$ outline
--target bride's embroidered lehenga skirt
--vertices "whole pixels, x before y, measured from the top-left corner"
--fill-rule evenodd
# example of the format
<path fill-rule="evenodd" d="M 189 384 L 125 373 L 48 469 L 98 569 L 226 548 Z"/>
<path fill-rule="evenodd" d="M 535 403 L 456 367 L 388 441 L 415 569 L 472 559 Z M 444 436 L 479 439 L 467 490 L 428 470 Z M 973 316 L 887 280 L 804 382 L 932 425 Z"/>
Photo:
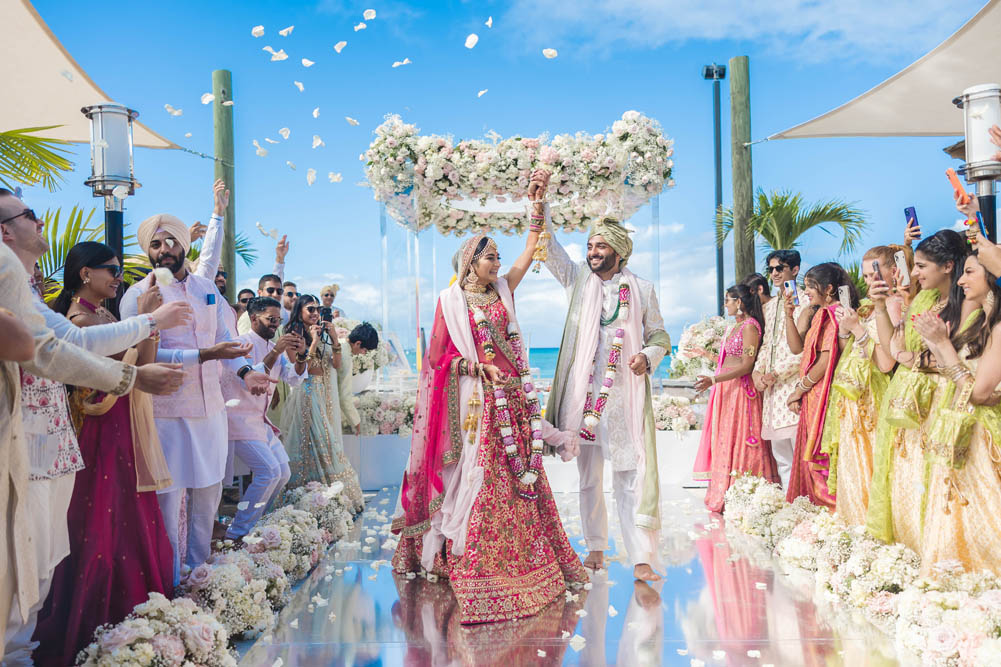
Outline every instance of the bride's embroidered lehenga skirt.
<path fill-rule="evenodd" d="M 545 472 L 541 471 L 535 485 L 537 498 L 529 501 L 518 494 L 516 481 L 509 467 L 498 424 L 493 392 L 487 389 L 484 399 L 481 434 L 476 465 L 483 470 L 483 482 L 471 510 L 464 554 L 452 554 L 452 540 L 447 540 L 436 560 L 432 573 L 448 577 L 458 602 L 461 623 L 480 623 L 515 619 L 535 615 L 564 592 L 568 584 L 579 584 L 588 581 L 587 574 L 566 535 Z M 531 442 L 529 406 L 519 383 L 516 379 L 504 387 L 519 456 L 527 460 Z M 401 572 L 420 571 L 422 536 L 401 539 L 393 560 L 394 569 Z"/>

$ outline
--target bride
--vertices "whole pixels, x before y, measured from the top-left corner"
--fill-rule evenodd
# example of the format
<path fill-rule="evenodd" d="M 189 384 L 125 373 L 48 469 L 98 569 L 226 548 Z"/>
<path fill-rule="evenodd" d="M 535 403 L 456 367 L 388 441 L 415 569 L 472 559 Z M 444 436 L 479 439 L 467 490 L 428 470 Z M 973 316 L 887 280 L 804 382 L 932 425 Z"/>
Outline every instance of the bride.
<path fill-rule="evenodd" d="M 458 602 L 461 623 L 479 623 L 515 619 L 536 614 L 571 586 L 579 587 L 588 577 L 564 530 L 542 464 L 543 439 L 571 456 L 578 448 L 575 434 L 559 431 L 541 419 L 539 400 L 531 382 L 511 295 L 531 264 L 532 249 L 522 252 L 506 276 L 498 277 L 500 259 L 495 242 L 481 233 L 466 241 L 452 260 L 458 280 L 441 293 L 436 310 L 433 331 L 420 380 L 409 464 L 402 481 L 401 504 L 393 523 L 393 531 L 402 535 L 392 562 L 396 572 L 422 572 L 448 578 Z"/>

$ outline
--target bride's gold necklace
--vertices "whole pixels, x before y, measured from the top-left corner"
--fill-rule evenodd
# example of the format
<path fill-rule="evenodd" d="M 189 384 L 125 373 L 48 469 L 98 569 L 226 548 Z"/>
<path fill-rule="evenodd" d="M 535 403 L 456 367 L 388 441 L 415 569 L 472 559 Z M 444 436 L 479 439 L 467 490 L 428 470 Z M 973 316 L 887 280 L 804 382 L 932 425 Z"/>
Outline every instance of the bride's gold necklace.
<path fill-rule="evenodd" d="M 497 292 L 477 283 L 466 283 L 463 290 L 467 305 L 481 307 L 488 306 L 496 302 L 499 298 Z"/>

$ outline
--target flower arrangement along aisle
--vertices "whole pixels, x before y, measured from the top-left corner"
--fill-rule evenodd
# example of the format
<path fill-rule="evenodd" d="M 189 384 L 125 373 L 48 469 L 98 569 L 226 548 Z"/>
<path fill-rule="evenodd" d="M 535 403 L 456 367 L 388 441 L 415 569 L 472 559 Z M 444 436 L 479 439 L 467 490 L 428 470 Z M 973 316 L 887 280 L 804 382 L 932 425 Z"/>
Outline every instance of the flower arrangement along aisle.
<path fill-rule="evenodd" d="M 414 413 L 416 398 L 415 393 L 403 394 L 392 392 L 364 391 L 356 397 L 356 405 L 361 419 L 360 434 L 364 436 L 387 435 L 397 434 L 403 436 L 410 436 L 413 429 Z"/>
<path fill-rule="evenodd" d="M 1001 664 L 1001 580 L 991 572 L 965 572 L 958 561 L 937 562 L 930 577 L 921 579 L 919 556 L 902 544 L 886 544 L 869 536 L 863 526 L 849 526 L 839 517 L 800 498 L 791 504 L 785 502 L 783 489 L 758 477 L 741 475 L 726 492 L 726 527 L 761 539 L 783 565 L 814 576 L 814 598 L 839 610 L 855 611 L 879 629 L 893 636 L 898 656 L 905 663 L 949 667 Z"/>
<path fill-rule="evenodd" d="M 698 428 L 698 419 L 692 407 L 692 401 L 686 397 L 664 394 L 654 395 L 652 399 L 655 423 L 657 430 L 681 432 L 692 430 Z"/>
<path fill-rule="evenodd" d="M 693 379 L 699 375 L 712 375 L 715 371 L 721 344 L 728 326 L 727 320 L 721 316 L 713 315 L 685 328 L 679 341 L 677 354 L 671 360 L 671 378 Z"/>
<path fill-rule="evenodd" d="M 526 198 L 532 170 L 543 168 L 552 174 L 550 187 L 556 198 L 552 213 L 553 223 L 569 231 L 584 229 L 591 217 L 608 213 L 625 220 L 652 197 L 673 186 L 673 141 L 666 138 L 657 122 L 636 111 L 628 111 L 605 133 L 593 135 L 582 133 L 533 138 L 514 137 L 495 142 L 479 140 L 454 141 L 451 137 L 418 134 L 417 127 L 392 114 L 375 130 L 375 139 L 361 157 L 366 163 L 366 175 L 376 200 L 384 202 L 392 218 L 409 227 L 416 222 L 420 230 L 435 225 L 442 234 L 493 230 L 511 234 L 524 233 L 528 217 L 516 206 L 506 206 L 506 212 L 467 211 L 449 204 L 460 200 L 478 202 L 483 207 L 490 198 L 498 204 L 518 203 Z"/>
<path fill-rule="evenodd" d="M 328 486 L 312 482 L 287 493 L 284 499 L 287 504 L 264 516 L 242 542 L 224 541 L 205 563 L 185 574 L 172 602 L 156 592 L 119 624 L 98 627 L 92 643 L 77 655 L 77 664 L 98 667 L 133 665 L 203 665 L 207 667 L 235 667 L 236 661 L 228 643 L 235 638 L 254 638 L 273 626 L 276 613 L 289 602 L 293 583 L 305 577 L 316 564 L 328 544 L 346 537 L 353 523 L 341 482 Z"/>

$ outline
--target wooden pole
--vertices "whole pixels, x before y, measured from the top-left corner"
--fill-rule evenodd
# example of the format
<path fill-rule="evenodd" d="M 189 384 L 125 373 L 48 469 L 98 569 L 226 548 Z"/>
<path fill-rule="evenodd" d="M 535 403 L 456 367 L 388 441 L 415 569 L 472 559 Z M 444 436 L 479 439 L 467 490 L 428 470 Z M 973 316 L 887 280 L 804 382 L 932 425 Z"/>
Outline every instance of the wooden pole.
<path fill-rule="evenodd" d="M 740 56 L 729 59 L 730 80 L 731 118 L 733 212 L 734 225 L 733 231 L 735 262 L 735 281 L 741 281 L 746 275 L 755 272 L 754 239 L 746 234 L 753 211 L 753 193 L 751 147 L 751 134 L 748 56 Z"/>
<path fill-rule="evenodd" d="M 235 245 L 235 174 L 233 116 L 233 105 L 223 105 L 223 102 L 232 100 L 232 76 L 230 70 L 215 70 L 212 74 L 212 90 L 214 95 L 213 112 L 215 179 L 223 179 L 230 192 L 229 204 L 225 214 L 222 259 L 222 266 L 228 273 L 226 296 L 227 302 L 236 303 L 235 291 L 237 283 Z"/>

